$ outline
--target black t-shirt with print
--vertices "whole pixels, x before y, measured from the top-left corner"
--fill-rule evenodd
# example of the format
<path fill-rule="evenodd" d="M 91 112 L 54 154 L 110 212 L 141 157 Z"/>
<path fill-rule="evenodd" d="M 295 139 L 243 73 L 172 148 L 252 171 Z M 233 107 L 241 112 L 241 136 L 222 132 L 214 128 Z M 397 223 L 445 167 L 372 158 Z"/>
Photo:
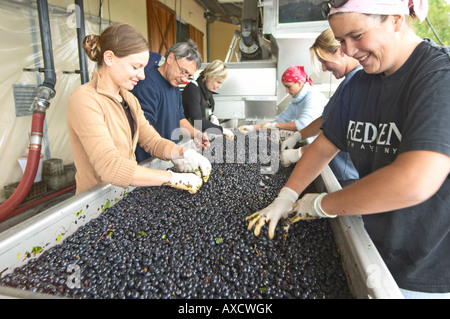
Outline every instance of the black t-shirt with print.
<path fill-rule="evenodd" d="M 448 88 L 450 81 L 450 57 L 448 49 L 437 46 L 430 40 L 423 40 L 400 69 L 390 76 L 371 75 L 361 71 L 354 75 L 341 96 L 341 101 L 323 125 L 323 131 L 326 137 L 340 149 L 349 152 L 353 162 L 361 178 L 393 162 L 399 154 L 410 151 L 423 150 L 438 152 L 450 156 L 450 92 Z M 450 180 L 448 175 L 439 191 L 426 201 L 418 205 L 392 212 L 369 215 L 363 217 L 365 227 L 399 286 L 405 289 L 426 292 L 450 292 Z"/>

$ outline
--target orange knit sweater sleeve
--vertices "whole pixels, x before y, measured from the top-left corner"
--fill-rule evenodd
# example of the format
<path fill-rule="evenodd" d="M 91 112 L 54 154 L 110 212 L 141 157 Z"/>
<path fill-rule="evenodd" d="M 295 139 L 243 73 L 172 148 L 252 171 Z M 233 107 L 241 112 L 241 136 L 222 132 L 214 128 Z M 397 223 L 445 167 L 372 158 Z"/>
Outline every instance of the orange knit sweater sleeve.
<path fill-rule="evenodd" d="M 165 159 L 164 154 L 168 154 L 166 147 L 172 148 L 175 143 L 161 138 L 145 119 L 138 103 L 134 96 L 126 90 L 121 93 L 129 104 L 135 121 L 135 136 L 131 137 L 131 130 L 123 109 L 120 103 L 110 96 L 103 94 L 98 90 L 97 83 L 98 76 L 94 76 L 92 81 L 74 90 L 69 97 L 66 111 L 69 138 L 71 145 L 76 169 L 77 193 L 92 187 L 101 182 L 105 182 L 125 188 L 129 186 L 133 178 L 137 165 L 134 152 L 139 139 L 144 142 L 145 146 L 154 156 Z"/>

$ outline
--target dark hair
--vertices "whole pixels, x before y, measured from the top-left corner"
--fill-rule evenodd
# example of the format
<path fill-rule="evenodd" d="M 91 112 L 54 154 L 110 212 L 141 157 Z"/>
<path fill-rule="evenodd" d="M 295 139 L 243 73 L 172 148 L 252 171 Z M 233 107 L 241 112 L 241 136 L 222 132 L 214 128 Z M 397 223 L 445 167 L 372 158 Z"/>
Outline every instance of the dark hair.
<path fill-rule="evenodd" d="M 176 59 L 186 58 L 189 61 L 193 61 L 197 64 L 197 68 L 200 68 L 202 62 L 202 58 L 200 53 L 199 53 L 197 44 L 191 40 L 186 41 L 188 42 L 181 42 L 174 45 L 168 50 L 166 51 L 165 58 L 166 58 L 166 60 L 170 53 L 173 53 Z"/>
<path fill-rule="evenodd" d="M 89 35 L 84 38 L 83 43 L 83 47 L 87 55 L 92 61 L 96 62 L 100 68 L 103 64 L 103 54 L 107 51 L 112 51 L 117 57 L 121 58 L 133 54 L 149 51 L 149 46 L 147 41 L 140 32 L 130 25 L 122 23 L 115 23 L 104 30 L 101 35 Z"/>

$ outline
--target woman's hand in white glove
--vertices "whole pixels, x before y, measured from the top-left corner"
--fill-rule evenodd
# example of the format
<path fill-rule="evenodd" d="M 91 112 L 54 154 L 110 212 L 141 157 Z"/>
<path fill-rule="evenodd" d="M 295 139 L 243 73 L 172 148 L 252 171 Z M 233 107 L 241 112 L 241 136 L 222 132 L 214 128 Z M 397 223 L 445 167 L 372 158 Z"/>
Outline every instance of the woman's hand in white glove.
<path fill-rule="evenodd" d="M 285 187 L 281 189 L 281 190 L 278 196 L 270 205 L 263 209 L 245 218 L 249 221 L 248 227 L 248 231 L 256 224 L 254 231 L 255 236 L 259 236 L 261 228 L 269 221 L 269 227 L 268 234 L 270 239 L 273 239 L 275 231 L 278 221 L 282 218 L 287 218 L 289 214 L 292 210 L 293 205 L 298 198 L 298 194 L 290 188 Z"/>
<path fill-rule="evenodd" d="M 293 207 L 293 215 L 288 218 L 284 229 L 287 234 L 290 226 L 295 223 L 301 220 L 307 220 L 321 218 L 335 218 L 337 215 L 330 215 L 324 212 L 321 205 L 322 198 L 328 194 L 326 193 L 319 194 L 317 193 L 309 193 L 304 195 L 301 199 L 297 200 Z"/>
<path fill-rule="evenodd" d="M 171 160 L 178 172 L 182 173 L 186 173 L 193 172 L 191 167 L 188 161 L 183 157 L 182 158 L 178 158 L 174 159 Z"/>
<path fill-rule="evenodd" d="M 301 157 L 303 153 L 302 147 L 297 149 L 287 149 L 282 151 L 280 155 L 280 160 L 283 166 L 287 167 L 298 162 Z"/>
<path fill-rule="evenodd" d="M 202 177 L 203 175 L 203 180 L 206 184 L 210 176 L 212 170 L 212 166 L 209 160 L 205 157 L 193 149 L 188 149 L 183 153 L 183 157 L 190 166 L 191 168 L 190 172 L 194 172 L 197 176 Z"/>
<path fill-rule="evenodd" d="M 223 134 L 226 138 L 228 140 L 233 140 L 235 135 L 234 134 L 230 129 L 224 128 L 223 129 Z"/>
<path fill-rule="evenodd" d="M 169 171 L 172 175 L 170 182 L 166 184 L 174 188 L 188 191 L 189 193 L 194 194 L 201 188 L 202 184 L 202 179 L 198 176 L 194 174 L 190 173 L 174 173 L 176 172 Z"/>
<path fill-rule="evenodd" d="M 261 129 L 269 129 L 267 130 L 275 129 L 277 124 L 278 123 L 268 122 L 263 124 L 262 123 Z"/>
<path fill-rule="evenodd" d="M 210 117 L 210 122 L 216 125 L 219 125 L 220 122 L 219 121 L 217 117 L 218 116 L 216 116 L 213 114 L 211 114 Z"/>
<path fill-rule="evenodd" d="M 302 141 L 302 136 L 300 132 L 298 131 L 297 131 L 281 143 L 281 151 L 283 151 L 287 149 L 293 149 L 296 145 L 298 143 Z"/>
<path fill-rule="evenodd" d="M 328 193 L 320 193 L 322 194 L 314 193 L 309 193 L 304 195 L 301 199 L 297 200 L 293 208 L 293 213 L 296 214 L 289 219 L 297 221 L 305 219 L 326 218 L 333 218 L 338 217 L 335 215 L 330 215 L 325 212 L 322 208 L 321 204 L 322 200 Z"/>
<path fill-rule="evenodd" d="M 247 134 L 247 133 L 255 131 L 255 127 L 252 125 L 243 125 L 238 128 L 241 133 Z"/>

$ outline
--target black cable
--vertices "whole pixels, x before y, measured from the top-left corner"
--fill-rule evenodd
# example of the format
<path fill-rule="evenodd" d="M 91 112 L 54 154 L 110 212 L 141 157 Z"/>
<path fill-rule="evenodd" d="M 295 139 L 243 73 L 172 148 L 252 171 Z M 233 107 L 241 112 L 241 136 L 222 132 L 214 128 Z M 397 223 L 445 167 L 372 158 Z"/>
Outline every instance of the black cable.
<path fill-rule="evenodd" d="M 111 15 L 110 0 L 108 0 L 108 9 L 109 21 L 109 25 L 110 25 L 112 24 Z"/>
<path fill-rule="evenodd" d="M 99 34 L 103 33 L 102 32 L 102 12 L 103 0 L 99 0 L 99 14 L 98 12 L 99 20 Z"/>
<path fill-rule="evenodd" d="M 436 32 L 429 19 L 428 18 L 427 16 L 426 18 L 425 18 L 427 22 L 435 36 L 442 46 L 446 46 L 444 44 L 439 37 Z"/>

